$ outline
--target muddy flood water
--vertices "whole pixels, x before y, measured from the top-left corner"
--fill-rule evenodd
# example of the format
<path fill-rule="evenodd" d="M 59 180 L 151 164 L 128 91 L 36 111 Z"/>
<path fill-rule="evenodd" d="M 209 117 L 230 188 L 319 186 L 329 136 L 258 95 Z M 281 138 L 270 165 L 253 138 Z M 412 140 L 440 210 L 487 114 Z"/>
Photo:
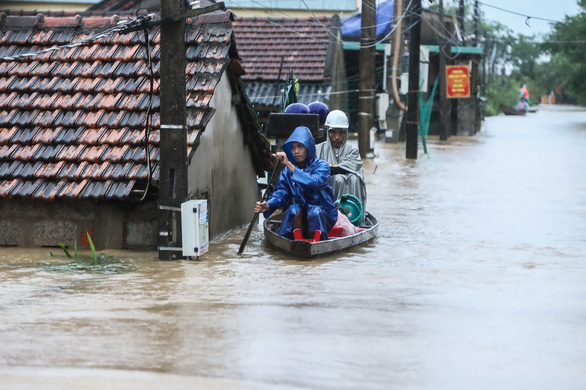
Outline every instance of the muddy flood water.
<path fill-rule="evenodd" d="M 0 248 L 0 389 L 509 389 L 586 389 L 586 111 L 577 108 L 540 106 L 537 113 L 521 117 L 488 117 L 482 131 L 473 137 L 452 137 L 447 142 L 429 139 L 429 157 L 420 148 L 418 160 L 405 160 L 405 144 L 376 143 L 377 158 L 365 161 L 369 209 L 381 222 L 377 239 L 350 251 L 307 261 L 296 261 L 265 243 L 260 227 L 254 231 L 242 257 L 236 254 L 247 227 L 215 239 L 208 254 L 197 260 L 159 262 L 156 252 L 105 251 L 125 264 L 119 273 L 73 272 L 58 265 L 68 262 L 63 256 L 49 257 L 49 248 Z"/>

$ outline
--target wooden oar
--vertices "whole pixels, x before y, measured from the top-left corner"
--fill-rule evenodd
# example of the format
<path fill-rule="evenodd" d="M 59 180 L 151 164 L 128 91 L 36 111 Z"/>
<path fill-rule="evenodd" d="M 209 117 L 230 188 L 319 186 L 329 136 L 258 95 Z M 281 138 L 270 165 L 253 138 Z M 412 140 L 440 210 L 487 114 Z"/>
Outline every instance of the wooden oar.
<path fill-rule="evenodd" d="M 269 182 L 261 200 L 260 199 L 261 204 L 266 199 L 268 195 L 272 190 L 278 176 L 277 173 L 280 164 L 280 160 L 276 160 L 274 169 L 271 175 L 270 182 Z M 259 213 L 255 212 L 252 220 L 249 225 L 248 229 L 238 251 L 238 255 L 242 254 L 250 235 L 253 228 L 256 224 L 258 220 Z"/>

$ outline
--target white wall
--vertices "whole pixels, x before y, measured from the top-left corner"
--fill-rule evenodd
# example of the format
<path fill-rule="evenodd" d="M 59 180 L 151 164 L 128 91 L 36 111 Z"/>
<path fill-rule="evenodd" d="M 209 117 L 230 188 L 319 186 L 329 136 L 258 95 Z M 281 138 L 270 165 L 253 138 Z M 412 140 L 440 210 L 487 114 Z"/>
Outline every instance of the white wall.
<path fill-rule="evenodd" d="M 100 0 L 63 0 L 59 1 L 43 0 L 29 1 L 31 0 L 5 0 L 0 2 L 0 9 L 5 10 L 22 10 L 31 11 L 36 10 L 42 13 L 45 11 L 68 11 L 72 12 L 76 11 L 80 12 L 85 11 Z"/>
<path fill-rule="evenodd" d="M 231 101 L 233 93 L 226 72 L 220 80 L 210 104 L 216 111 L 201 138 L 201 142 L 189 166 L 188 177 L 189 199 L 208 198 L 210 237 L 215 236 L 237 226 L 243 226 L 250 222 L 253 215 L 254 204 L 258 196 L 258 186 L 249 148 L 243 141 L 242 127 L 235 108 Z"/>

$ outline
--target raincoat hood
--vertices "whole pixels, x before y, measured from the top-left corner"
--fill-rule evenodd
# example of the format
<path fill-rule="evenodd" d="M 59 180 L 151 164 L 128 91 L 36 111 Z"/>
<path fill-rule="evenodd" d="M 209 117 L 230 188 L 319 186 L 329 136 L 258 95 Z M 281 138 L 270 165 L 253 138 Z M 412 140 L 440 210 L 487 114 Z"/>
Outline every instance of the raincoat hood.
<path fill-rule="evenodd" d="M 291 148 L 292 142 L 298 142 L 304 145 L 308 152 L 308 158 L 306 164 L 311 164 L 316 157 L 316 148 L 314 140 L 310 130 L 304 126 L 298 126 L 293 132 L 290 136 L 285 143 L 283 148 L 288 158 L 294 165 L 298 166 L 298 164 L 292 153 Z"/>

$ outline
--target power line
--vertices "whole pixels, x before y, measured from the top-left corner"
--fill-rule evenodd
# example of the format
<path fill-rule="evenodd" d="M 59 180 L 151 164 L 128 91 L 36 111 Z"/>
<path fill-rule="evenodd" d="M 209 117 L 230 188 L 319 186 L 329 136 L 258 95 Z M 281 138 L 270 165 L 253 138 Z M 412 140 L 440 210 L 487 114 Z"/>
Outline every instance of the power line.
<path fill-rule="evenodd" d="M 408 12 L 410 12 L 409 9 L 411 5 L 412 0 L 409 3 L 405 8 L 399 19 L 393 28 L 380 40 L 372 45 L 362 46 L 360 47 L 362 48 L 366 48 L 371 47 L 383 42 L 384 41 L 396 30 L 399 24 L 403 19 Z M 411 29 L 414 25 L 410 25 L 402 31 L 405 32 Z"/>
<path fill-rule="evenodd" d="M 273 8 L 254 0 L 249 0 L 253 3 L 256 4 L 261 8 L 263 8 L 280 15 L 287 17 L 285 18 L 294 19 L 298 17 L 283 12 Z M 247 11 L 258 17 L 260 17 L 258 14 L 254 13 L 253 9 L 248 8 L 243 6 L 239 6 L 239 8 Z M 238 3 L 238 0 L 233 1 Z"/>
<path fill-rule="evenodd" d="M 253 13 L 253 15 L 259 19 L 261 19 L 282 29 L 301 36 L 304 37 L 312 39 L 318 42 L 329 42 L 329 40 L 328 39 L 324 39 L 313 36 L 307 34 L 290 28 L 269 19 Z M 251 10 L 243 7 L 241 8 L 250 12 L 253 10 Z"/>
<path fill-rule="evenodd" d="M 135 27 L 152 20 L 152 16 L 150 13 L 149 15 L 141 16 L 129 21 L 97 33 L 88 38 L 72 43 L 63 45 L 50 47 L 39 51 L 23 53 L 17 55 L 1 57 L 0 61 L 10 61 L 19 60 L 25 58 L 30 58 L 45 54 L 54 51 L 74 48 L 76 47 L 95 43 L 96 41 L 109 36 L 115 33 L 125 33 L 129 28 Z"/>
<path fill-rule="evenodd" d="M 313 19 L 317 21 L 327 33 L 335 39 L 340 42 L 342 41 L 338 36 L 338 35 L 332 33 L 329 28 L 328 28 L 321 23 L 314 13 L 304 0 L 301 0 L 302 2 L 312 15 Z"/>
<path fill-rule="evenodd" d="M 321 42 L 325 41 L 324 39 L 308 36 L 308 35 L 282 25 L 274 21 L 255 13 L 253 9 L 241 7 L 240 8 L 250 13 L 256 17 L 291 32 L 314 39 Z M 339 38 L 328 29 L 318 18 L 313 11 L 304 0 L 301 0 L 311 14 L 313 19 L 330 35 L 340 43 L 357 43 L 354 41 L 347 41 Z M 380 40 L 370 45 L 360 45 L 359 48 L 369 48 L 377 45 L 383 42 L 396 30 L 396 24 L 395 27 Z M 254 0 L 250 0 L 254 3 L 263 8 L 273 11 L 274 9 Z M 400 18 L 401 21 L 409 11 L 407 6 Z M 280 12 L 275 12 L 290 18 L 296 18 L 296 17 Z M 364 28 L 377 27 L 385 23 L 372 25 Z M 404 32 L 408 31 L 414 26 L 409 26 L 404 28 Z M 362 30 L 363 26 L 358 29 Z"/>
<path fill-rule="evenodd" d="M 585 44 L 586 40 L 543 40 L 539 41 L 535 40 L 526 40 L 516 39 L 516 43 L 517 42 L 536 44 L 575 44 L 573 43 L 580 44 Z M 491 39 L 486 39 L 485 42 L 496 42 L 498 43 L 503 41 L 501 39 L 493 38 L 489 38 Z"/>
<path fill-rule="evenodd" d="M 544 18 L 529 15 L 513 11 L 499 7 L 479 1 L 479 3 L 485 6 L 505 12 L 513 14 L 527 18 L 526 19 L 526 23 L 531 19 L 533 19 L 545 21 L 555 23 L 562 23 L 560 22 L 561 21 Z"/>

